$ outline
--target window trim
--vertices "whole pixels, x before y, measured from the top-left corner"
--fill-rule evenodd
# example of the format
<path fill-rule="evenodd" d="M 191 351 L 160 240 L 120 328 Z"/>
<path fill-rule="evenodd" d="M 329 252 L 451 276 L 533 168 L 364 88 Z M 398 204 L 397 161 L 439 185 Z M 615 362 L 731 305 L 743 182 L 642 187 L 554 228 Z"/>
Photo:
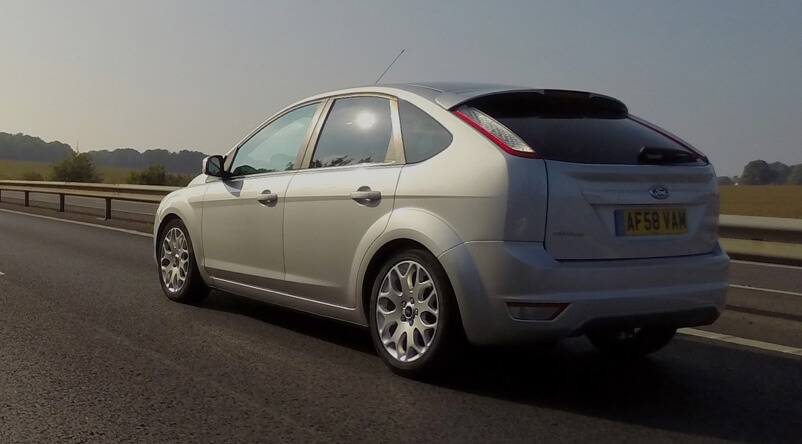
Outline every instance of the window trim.
<path fill-rule="evenodd" d="M 391 95 L 371 92 L 362 92 L 330 96 L 325 99 L 325 103 L 321 110 L 321 114 L 309 141 L 308 141 L 304 155 L 299 167 L 301 171 L 308 170 L 319 171 L 360 167 L 372 167 L 394 165 L 403 165 L 405 161 L 401 140 L 400 125 L 400 120 L 398 112 L 397 98 Z M 369 97 L 387 99 L 390 105 L 391 135 L 387 153 L 384 161 L 380 163 L 364 163 L 348 165 L 329 166 L 311 169 L 309 166 L 317 146 L 322 129 L 336 100 L 355 97 Z"/>
<path fill-rule="evenodd" d="M 302 103 L 285 110 L 273 116 L 254 129 L 244 138 L 226 155 L 226 159 L 224 165 L 224 170 L 229 173 L 236 157 L 241 147 L 249 141 L 266 127 L 289 113 L 308 106 L 317 104 L 317 108 L 307 129 L 300 146 L 291 170 L 278 171 L 258 173 L 243 175 L 229 176 L 226 180 L 236 180 L 253 177 L 261 177 L 265 175 L 274 175 L 283 174 L 296 171 L 300 168 L 300 164 L 307 149 L 315 128 L 321 119 L 322 112 L 328 99 L 320 99 Z"/>

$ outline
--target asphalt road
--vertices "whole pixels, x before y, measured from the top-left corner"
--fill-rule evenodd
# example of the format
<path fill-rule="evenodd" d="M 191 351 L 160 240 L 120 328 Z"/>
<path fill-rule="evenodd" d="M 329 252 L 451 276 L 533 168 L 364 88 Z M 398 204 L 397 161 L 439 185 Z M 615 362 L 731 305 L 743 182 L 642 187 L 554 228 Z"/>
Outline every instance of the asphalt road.
<path fill-rule="evenodd" d="M 455 374 L 436 384 L 395 377 L 374 355 L 367 333 L 362 329 L 288 311 L 227 294 L 215 293 L 199 308 L 173 303 L 161 295 L 148 237 L 0 211 L 0 442 L 224 442 L 338 441 L 359 442 L 658 442 L 725 441 L 798 442 L 802 432 L 802 357 L 683 335 L 662 351 L 647 359 L 623 363 L 603 358 L 581 337 L 548 349 L 508 350 L 473 350 Z M 725 328 L 728 335 L 749 337 L 756 322 L 769 322 L 778 338 L 799 347 L 800 321 L 773 316 L 771 307 L 735 309 L 710 329 Z M 795 282 L 802 270 L 734 264 L 737 275 L 764 289 L 776 282 Z M 736 288 L 744 305 L 765 306 L 748 295 L 759 291 Z"/>

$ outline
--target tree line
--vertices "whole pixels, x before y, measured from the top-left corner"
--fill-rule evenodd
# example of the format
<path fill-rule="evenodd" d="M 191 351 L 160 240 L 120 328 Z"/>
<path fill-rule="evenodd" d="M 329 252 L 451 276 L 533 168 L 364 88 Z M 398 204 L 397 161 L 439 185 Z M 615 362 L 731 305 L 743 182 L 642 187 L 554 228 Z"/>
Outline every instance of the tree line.
<path fill-rule="evenodd" d="M 131 149 L 106 150 L 77 153 L 68 145 L 58 141 L 46 142 L 39 138 L 21 133 L 15 134 L 0 132 L 0 159 L 51 163 L 50 170 L 46 176 L 34 171 L 24 172 L 22 179 L 32 181 L 48 180 L 70 182 L 103 182 L 102 174 L 97 170 L 97 166 L 122 168 L 135 170 L 126 178 L 126 182 L 131 184 L 184 186 L 200 171 L 201 161 L 206 155 L 200 152 L 183 150 L 175 154 L 163 149 L 157 149 L 141 152 Z"/>
<path fill-rule="evenodd" d="M 104 167 L 112 167 L 141 170 L 151 165 L 162 165 L 166 171 L 173 173 L 194 174 L 200 173 L 201 163 L 206 154 L 196 151 L 182 150 L 178 152 L 171 152 L 164 149 L 152 149 L 142 152 L 129 148 L 93 151 L 86 152 L 93 165 Z M 0 159 L 33 161 L 46 162 L 50 163 L 60 161 L 74 152 L 69 145 L 58 141 L 46 142 L 40 138 L 20 133 L 14 134 L 0 132 Z"/>
<path fill-rule="evenodd" d="M 64 158 L 69 154 L 73 152 L 72 148 L 68 145 L 59 141 L 45 142 L 40 138 L 19 133 L 15 134 L 0 132 L 0 159 L 48 162 L 58 161 Z"/>
<path fill-rule="evenodd" d="M 741 175 L 732 177 L 726 176 L 718 177 L 718 185 L 802 185 L 802 164 L 793 165 L 789 166 L 781 162 L 777 162 L 769 163 L 763 160 L 755 160 L 750 162 L 745 166 Z"/>

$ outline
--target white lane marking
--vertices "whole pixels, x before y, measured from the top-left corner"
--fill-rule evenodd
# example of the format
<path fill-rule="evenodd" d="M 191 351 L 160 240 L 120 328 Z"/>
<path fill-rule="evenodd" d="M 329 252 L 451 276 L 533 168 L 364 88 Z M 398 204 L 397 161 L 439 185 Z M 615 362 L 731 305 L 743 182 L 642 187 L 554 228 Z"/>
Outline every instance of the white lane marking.
<path fill-rule="evenodd" d="M 4 276 L 5 274 L 6 273 L 0 272 L 0 276 Z"/>
<path fill-rule="evenodd" d="M 729 284 L 730 287 L 734 288 L 750 290 L 772 293 L 802 297 L 802 293 L 780 290 L 769 289 L 735 284 Z"/>
<path fill-rule="evenodd" d="M 701 330 L 689 328 L 682 328 L 677 332 L 687 335 L 699 337 L 712 340 L 730 343 L 755 348 L 793 355 L 802 356 L 802 349 L 788 346 L 781 345 L 755 340 Z"/>
<path fill-rule="evenodd" d="M 64 222 L 79 225 L 92 227 L 136 235 L 153 238 L 153 235 L 149 233 L 145 233 L 137 231 L 102 225 L 70 220 L 47 216 L 10 210 L 4 209 L 0 209 L 0 212 L 4 212 L 9 213 L 27 216 L 56 221 Z"/>
<path fill-rule="evenodd" d="M 798 266 L 780 264 L 776 264 L 759 262 L 739 260 L 730 259 L 731 264 L 732 263 L 748 265 L 760 266 L 774 268 L 779 268 L 797 270 L 802 271 L 802 267 Z"/>

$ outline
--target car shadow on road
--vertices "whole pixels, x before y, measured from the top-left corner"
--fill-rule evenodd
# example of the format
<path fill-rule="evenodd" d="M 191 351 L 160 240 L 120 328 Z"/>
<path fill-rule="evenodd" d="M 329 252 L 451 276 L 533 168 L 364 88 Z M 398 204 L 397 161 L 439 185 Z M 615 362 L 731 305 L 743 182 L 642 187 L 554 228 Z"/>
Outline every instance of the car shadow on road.
<path fill-rule="evenodd" d="M 584 338 L 571 339 L 552 347 L 535 347 L 524 349 L 471 349 L 465 359 L 444 377 L 427 383 L 439 387 L 541 408 L 560 410 L 603 419 L 699 436 L 741 441 L 798 442 L 802 432 L 802 359 L 706 341 L 679 335 L 666 349 L 646 358 L 624 361 L 609 358 L 597 353 Z M 231 295 L 214 293 L 201 307 L 245 316 L 367 354 L 375 354 L 366 329 Z"/>
<path fill-rule="evenodd" d="M 543 408 L 557 409 L 605 419 L 683 433 L 741 441 L 799 442 L 802 430 L 802 360 L 701 341 L 679 335 L 665 350 L 649 357 L 626 361 L 608 358 L 598 353 L 583 339 L 573 339 L 552 349 L 533 352 L 483 350 L 442 385 L 449 388 Z"/>
<path fill-rule="evenodd" d="M 304 313 L 240 296 L 213 290 L 209 297 L 199 306 L 206 309 L 221 311 L 244 316 L 282 328 L 317 338 L 364 353 L 375 354 L 373 347 L 366 329 L 353 325 L 326 318 Z"/>

